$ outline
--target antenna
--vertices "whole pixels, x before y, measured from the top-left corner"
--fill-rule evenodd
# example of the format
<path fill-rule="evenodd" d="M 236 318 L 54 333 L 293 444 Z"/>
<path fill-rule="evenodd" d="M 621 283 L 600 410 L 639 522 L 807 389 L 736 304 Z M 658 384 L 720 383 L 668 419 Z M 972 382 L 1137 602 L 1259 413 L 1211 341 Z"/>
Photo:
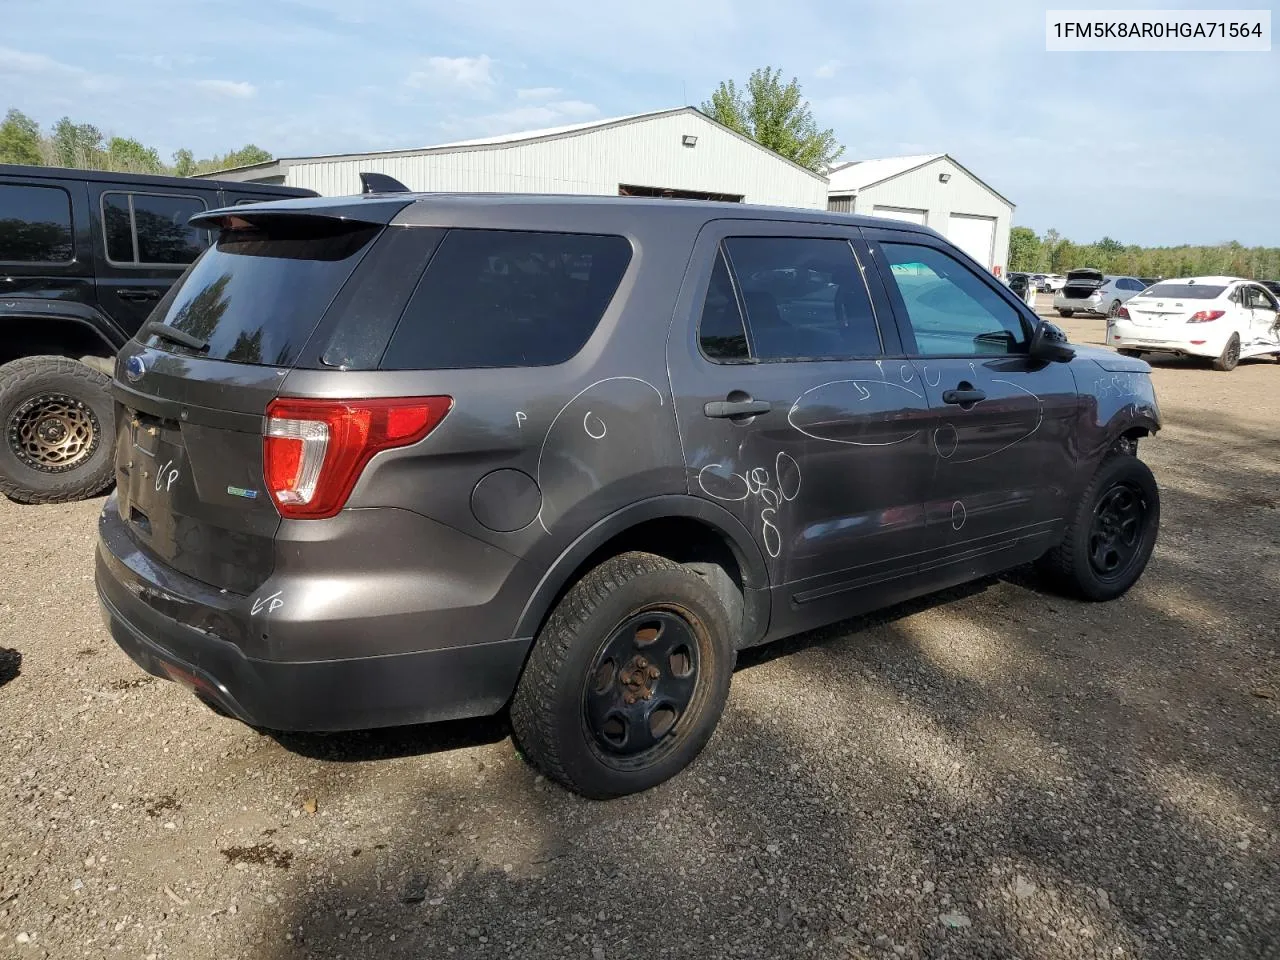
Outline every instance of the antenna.
<path fill-rule="evenodd" d="M 689 104 L 687 96 L 687 88 L 685 83 L 682 79 L 682 105 L 688 106 Z"/>

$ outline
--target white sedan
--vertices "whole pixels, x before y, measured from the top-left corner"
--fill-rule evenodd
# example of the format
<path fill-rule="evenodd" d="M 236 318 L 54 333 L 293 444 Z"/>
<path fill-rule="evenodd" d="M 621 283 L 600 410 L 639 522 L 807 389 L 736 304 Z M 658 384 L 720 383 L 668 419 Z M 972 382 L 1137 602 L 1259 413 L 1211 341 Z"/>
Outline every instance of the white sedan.
<path fill-rule="evenodd" d="M 1216 370 L 1232 370 L 1242 358 L 1280 353 L 1280 302 L 1262 284 L 1237 278 L 1213 276 L 1161 281 L 1128 300 L 1115 316 L 1108 320 L 1107 343 L 1126 356 L 1147 352 L 1210 358 Z"/>

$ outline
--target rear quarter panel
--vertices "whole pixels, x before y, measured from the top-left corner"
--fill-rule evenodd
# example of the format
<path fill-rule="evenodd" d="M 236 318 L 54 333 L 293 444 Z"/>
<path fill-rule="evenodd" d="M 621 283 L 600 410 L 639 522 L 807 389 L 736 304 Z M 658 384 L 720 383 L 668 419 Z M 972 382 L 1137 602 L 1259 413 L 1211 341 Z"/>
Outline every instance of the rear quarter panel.
<path fill-rule="evenodd" d="M 408 206 L 396 222 L 424 226 L 612 234 L 626 236 L 633 254 L 616 295 L 583 350 L 566 363 L 548 367 L 423 371 L 363 371 L 291 370 L 283 381 L 281 395 L 306 397 L 451 396 L 455 405 L 439 427 L 414 447 L 380 453 L 366 467 L 349 500 L 348 509 L 393 508 L 421 516 L 485 547 L 468 561 L 469 573 L 454 568 L 449 536 L 441 539 L 439 550 L 414 550 L 427 561 L 419 576 L 420 588 L 486 609 L 481 626 L 488 640 L 510 635 L 531 592 L 560 555 L 598 521 L 641 499 L 688 492 L 665 358 L 665 337 L 700 216 L 652 218 L 617 207 L 543 208 L 469 203 L 455 208 L 444 202 Z M 468 596 L 455 590 L 459 574 L 477 586 Z M 352 546 L 377 553 L 377 539 Z M 502 574 L 494 578 L 480 572 L 487 563 Z M 407 537 L 428 528 L 407 523 Z M 376 586 L 362 602 L 379 603 Z"/>

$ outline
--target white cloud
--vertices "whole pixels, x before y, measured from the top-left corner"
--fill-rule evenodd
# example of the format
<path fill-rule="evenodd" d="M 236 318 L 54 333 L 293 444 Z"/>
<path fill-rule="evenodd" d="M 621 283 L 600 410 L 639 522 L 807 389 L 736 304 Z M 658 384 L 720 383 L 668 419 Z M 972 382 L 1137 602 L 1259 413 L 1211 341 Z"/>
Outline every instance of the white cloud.
<path fill-rule="evenodd" d="M 116 84 L 115 78 L 102 74 L 96 74 L 82 68 L 63 63 L 43 54 L 29 52 L 7 47 L 0 47 L 0 75 L 14 75 L 49 78 L 45 81 L 60 84 L 74 84 L 87 91 L 99 91 L 109 89 Z"/>
<path fill-rule="evenodd" d="M 815 69 L 814 73 L 816 77 L 823 79 L 829 79 L 835 76 L 839 71 L 842 65 L 841 61 L 837 60 L 828 60 Z"/>
<path fill-rule="evenodd" d="M 552 87 L 544 87 L 524 88 L 516 90 L 516 95 L 519 100 L 546 100 L 559 95 L 563 92 L 560 88 Z"/>
<path fill-rule="evenodd" d="M 496 62 L 486 54 L 475 57 L 448 57 L 434 56 L 423 61 L 420 67 L 409 74 L 404 83 L 411 87 L 432 89 L 441 87 L 483 96 L 491 93 L 497 81 L 494 71 Z"/>
<path fill-rule="evenodd" d="M 219 96 L 237 99 L 248 99 L 256 96 L 257 88 L 249 82 L 214 79 L 194 81 L 194 85 L 204 91 Z"/>

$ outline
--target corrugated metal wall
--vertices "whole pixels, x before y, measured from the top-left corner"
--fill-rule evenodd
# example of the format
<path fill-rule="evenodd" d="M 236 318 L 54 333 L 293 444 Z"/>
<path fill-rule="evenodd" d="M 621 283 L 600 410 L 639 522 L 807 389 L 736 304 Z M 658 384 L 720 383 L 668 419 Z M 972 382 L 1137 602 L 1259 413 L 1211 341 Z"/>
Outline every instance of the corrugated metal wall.
<path fill-rule="evenodd" d="M 986 267 L 999 266 L 1002 272 L 1007 272 L 1009 237 L 1012 215 L 1012 207 L 963 170 L 945 158 L 939 158 L 925 166 L 882 183 L 862 189 L 857 196 L 853 211 L 859 214 L 874 215 L 873 208 L 877 205 L 927 210 L 928 214 L 927 226 L 946 236 L 951 213 L 996 218 L 993 261 Z M 950 181 L 944 184 L 938 179 L 941 173 L 951 173 Z"/>
<path fill-rule="evenodd" d="M 690 113 L 649 119 L 542 142 L 424 154 L 295 162 L 288 170 L 287 183 L 331 196 L 359 193 L 359 171 L 379 172 L 395 177 L 411 189 L 429 191 L 562 193 L 616 195 L 621 184 L 744 195 L 745 202 L 822 209 L 827 205 L 826 182 Z M 693 148 L 681 145 L 685 133 L 698 137 Z"/>

